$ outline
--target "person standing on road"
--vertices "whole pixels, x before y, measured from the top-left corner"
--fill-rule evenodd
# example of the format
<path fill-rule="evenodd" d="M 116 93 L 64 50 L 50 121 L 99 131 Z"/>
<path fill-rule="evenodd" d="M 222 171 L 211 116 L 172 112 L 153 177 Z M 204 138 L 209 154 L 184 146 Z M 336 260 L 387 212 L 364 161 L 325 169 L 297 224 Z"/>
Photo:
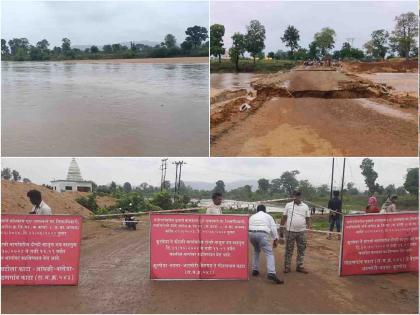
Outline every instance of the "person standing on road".
<path fill-rule="evenodd" d="M 277 227 L 272 216 L 266 213 L 266 207 L 263 205 L 258 205 L 256 213 L 249 218 L 249 238 L 252 245 L 253 245 L 254 251 L 252 267 L 252 276 L 259 276 L 259 258 L 261 250 L 263 251 L 266 257 L 267 265 L 267 278 L 272 281 L 278 284 L 285 283 L 277 277 L 275 267 L 275 260 L 273 252 L 273 248 L 277 247 L 278 236 Z M 273 243 L 270 242 L 270 235 L 273 240 Z"/>
<path fill-rule="evenodd" d="M 395 195 L 390 198 L 388 198 L 386 202 L 382 205 L 380 213 L 390 213 L 397 212 L 396 203 L 398 197 Z"/>
<path fill-rule="evenodd" d="M 337 232 L 341 232 L 342 210 L 342 202 L 339 198 L 339 191 L 333 191 L 333 198 L 329 200 L 328 204 L 328 208 L 334 211 L 330 211 L 329 218 L 330 225 L 329 230 L 331 232 L 334 230 L 334 225 L 336 226 L 337 230 Z M 330 232 L 327 237 L 327 239 L 331 240 L 331 234 Z M 338 235 L 339 239 L 341 239 L 340 235 Z"/>
<path fill-rule="evenodd" d="M 304 267 L 304 258 L 307 242 L 306 229 L 310 229 L 310 214 L 309 207 L 301 201 L 301 191 L 293 191 L 293 202 L 287 203 L 285 209 L 281 222 L 282 227 L 281 238 L 283 238 L 283 231 L 285 226 L 286 234 L 286 243 L 284 267 L 284 273 L 289 273 L 291 270 L 291 261 L 294 249 L 294 244 L 296 241 L 297 247 L 297 262 L 296 271 L 306 274 L 309 272 Z"/>
<path fill-rule="evenodd" d="M 374 190 L 368 200 L 368 205 L 366 209 L 366 213 L 379 213 L 380 211 L 379 206 L 378 208 L 378 203 L 377 199 L 375 195 L 375 191 Z"/>
<path fill-rule="evenodd" d="M 215 215 L 220 215 L 222 214 L 222 210 L 221 205 L 223 200 L 223 196 L 222 193 L 218 192 L 214 192 L 212 196 L 212 200 L 213 204 L 208 207 L 207 206 L 206 214 Z"/>
<path fill-rule="evenodd" d="M 42 200 L 41 192 L 37 190 L 32 190 L 28 191 L 27 196 L 33 206 L 31 212 L 28 213 L 30 214 L 45 215 L 51 215 L 52 211 L 50 207 Z"/>

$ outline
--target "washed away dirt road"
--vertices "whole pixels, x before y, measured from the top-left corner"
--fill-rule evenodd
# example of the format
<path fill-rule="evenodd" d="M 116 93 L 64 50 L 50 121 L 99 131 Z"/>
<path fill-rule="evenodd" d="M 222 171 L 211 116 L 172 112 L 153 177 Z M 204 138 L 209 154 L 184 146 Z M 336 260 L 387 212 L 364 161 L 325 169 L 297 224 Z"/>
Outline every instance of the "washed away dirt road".
<path fill-rule="evenodd" d="M 254 92 L 232 93 L 213 97 L 214 102 L 211 106 L 211 156 L 330 156 L 334 155 L 349 156 L 416 156 L 418 141 L 417 95 L 408 95 L 394 94 L 391 87 L 333 68 L 298 67 L 289 72 L 267 75 L 252 82 Z M 251 109 L 240 112 L 239 106 L 245 103 L 251 105 Z M 236 97 L 229 98 L 230 94 Z"/>
<path fill-rule="evenodd" d="M 327 241 L 324 235 L 310 234 L 305 265 L 312 273 L 305 275 L 293 272 L 284 276 L 286 283 L 282 285 L 275 285 L 265 279 L 265 259 L 261 260 L 261 277 L 250 277 L 250 281 L 169 281 L 157 282 L 149 280 L 149 249 L 148 218 L 142 218 L 137 231 L 129 231 L 121 228 L 118 223 L 85 221 L 83 229 L 80 281 L 78 286 L 2 287 L 2 313 L 414 313 L 418 313 L 418 275 L 413 273 L 386 275 L 338 277 L 339 240 Z M 276 263 L 280 272 L 283 259 L 284 247 L 275 249 Z"/>

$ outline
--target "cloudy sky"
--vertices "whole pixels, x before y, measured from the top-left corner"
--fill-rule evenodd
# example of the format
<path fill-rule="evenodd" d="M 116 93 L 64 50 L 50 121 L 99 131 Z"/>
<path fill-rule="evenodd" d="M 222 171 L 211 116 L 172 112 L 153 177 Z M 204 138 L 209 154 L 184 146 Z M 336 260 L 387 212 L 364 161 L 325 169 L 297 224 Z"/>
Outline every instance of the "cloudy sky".
<path fill-rule="evenodd" d="M 187 27 L 198 25 L 208 27 L 208 1 L 184 2 L 174 1 L 69 1 L 1 1 L 2 11 L 1 15 L 2 37 L 8 40 L 15 37 L 27 37 L 32 44 L 45 38 L 50 42 L 51 46 L 61 45 L 62 38 L 68 37 L 74 45 L 89 45 L 93 44 L 100 45 L 119 42 L 147 40 L 161 42 L 167 33 L 173 33 L 180 44 L 185 38 L 185 31 Z"/>
<path fill-rule="evenodd" d="M 171 163 L 182 159 L 187 163 L 182 169 L 182 180 L 189 182 L 205 182 L 214 183 L 220 179 L 227 183 L 245 180 L 256 180 L 263 177 L 269 179 L 278 178 L 284 171 L 297 169 L 301 172 L 297 179 L 308 179 L 315 185 L 330 184 L 332 158 L 195 158 L 171 158 L 168 162 L 167 178 L 173 183 L 175 175 L 175 166 Z M 98 184 L 107 184 L 114 180 L 121 185 L 127 181 L 135 185 L 145 182 L 156 186 L 160 185 L 160 158 L 77 158 L 84 180 L 92 180 Z M 18 170 L 23 177 L 27 177 L 37 184 L 49 184 L 50 180 L 57 179 L 65 179 L 71 158 L 2 158 L 2 167 L 7 167 Z M 399 186 L 403 184 L 407 169 L 417 167 L 418 163 L 417 158 L 374 158 L 375 168 L 379 175 L 378 183 L 385 186 L 392 184 Z M 345 182 L 354 182 L 359 189 L 365 189 L 364 181 L 360 171 L 361 158 L 347 158 L 346 163 L 346 171 Z M 343 158 L 336 158 L 335 169 L 336 177 L 334 185 L 338 188 L 341 184 Z"/>
<path fill-rule="evenodd" d="M 280 39 L 288 25 L 293 25 L 300 31 L 300 45 L 306 49 L 316 33 L 324 27 L 333 28 L 337 34 L 335 48 L 340 48 L 347 38 L 354 38 L 354 47 L 362 47 L 364 43 L 368 41 L 372 31 L 379 29 L 393 30 L 395 16 L 411 11 L 417 13 L 417 1 L 315 1 L 255 1 L 237 2 L 215 1 L 211 3 L 211 25 L 216 23 L 225 25 L 225 34 L 224 41 L 226 49 L 231 47 L 231 37 L 235 32 L 246 33 L 246 25 L 249 25 L 250 20 L 257 19 L 266 27 L 266 47 L 265 52 L 275 51 L 279 49 L 287 50 Z"/>

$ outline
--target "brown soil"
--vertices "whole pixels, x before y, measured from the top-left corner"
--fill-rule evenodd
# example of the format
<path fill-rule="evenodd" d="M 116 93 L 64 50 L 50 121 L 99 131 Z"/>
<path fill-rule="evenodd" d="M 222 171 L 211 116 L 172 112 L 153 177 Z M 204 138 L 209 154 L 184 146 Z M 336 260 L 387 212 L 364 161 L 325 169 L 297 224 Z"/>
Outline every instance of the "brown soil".
<path fill-rule="evenodd" d="M 285 285 L 276 285 L 266 280 L 265 258 L 261 258 L 261 275 L 257 277 L 250 277 L 249 281 L 173 281 L 155 282 L 149 280 L 149 250 L 148 217 L 143 217 L 136 231 L 129 231 L 116 224 L 88 221 L 84 223 L 81 256 L 80 282 L 78 286 L 62 287 L 39 286 L 35 287 L 2 287 L 2 313 L 9 313 L 414 313 L 418 313 L 418 275 L 413 273 L 385 275 L 338 277 L 339 240 L 327 241 L 322 234 L 309 234 L 305 263 L 310 273 L 305 275 L 294 272 L 284 275 L 280 272 L 285 248 L 281 246 L 275 250 L 276 263 L 279 275 L 285 279 Z"/>
<path fill-rule="evenodd" d="M 416 120 L 397 119 L 361 106 L 358 100 L 309 98 L 273 98 L 262 106 L 259 110 L 224 133 L 212 143 L 212 156 L 376 156 L 415 156 L 417 152 L 417 127 Z M 217 127 L 211 132 L 218 132 Z"/>
<path fill-rule="evenodd" d="M 379 62 L 344 62 L 343 67 L 346 71 L 357 73 L 369 73 L 386 72 L 393 73 L 410 72 L 414 72 L 412 73 L 418 72 L 418 59 L 411 59 L 407 61 L 404 59 L 396 59 L 394 60 L 385 61 Z"/>
<path fill-rule="evenodd" d="M 148 58 L 126 59 L 111 59 L 89 60 L 67 60 L 62 62 L 69 63 L 91 63 L 95 64 L 100 63 L 120 64 L 125 63 L 148 64 L 187 64 L 204 63 L 208 63 L 209 61 L 208 57 L 175 57 L 173 58 Z"/>
<path fill-rule="evenodd" d="M 239 106 L 245 99 L 237 98 L 230 101 L 211 104 L 211 156 L 329 156 L 334 155 L 357 156 L 417 156 L 417 97 L 393 94 L 388 86 L 361 78 L 353 74 L 336 71 L 294 71 L 267 75 L 252 82 L 252 86 L 256 91 L 256 96 L 248 103 L 253 107 L 245 112 L 239 113 Z M 358 99 L 366 99 L 379 104 L 377 106 L 367 106 Z M 390 110 L 379 110 L 379 108 L 388 106 Z M 411 119 L 404 119 L 407 114 Z"/>
<path fill-rule="evenodd" d="M 44 201 L 52 208 L 53 214 L 81 215 L 86 218 L 90 217 L 92 215 L 91 211 L 85 208 L 76 202 L 75 199 L 83 193 L 61 193 L 51 190 L 46 187 L 30 183 L 15 182 L 3 180 L 1 182 L 2 193 L 1 204 L 1 213 L 20 214 L 27 214 L 32 210 L 32 205 L 26 195 L 29 190 L 34 189 L 39 190 L 41 193 Z"/>

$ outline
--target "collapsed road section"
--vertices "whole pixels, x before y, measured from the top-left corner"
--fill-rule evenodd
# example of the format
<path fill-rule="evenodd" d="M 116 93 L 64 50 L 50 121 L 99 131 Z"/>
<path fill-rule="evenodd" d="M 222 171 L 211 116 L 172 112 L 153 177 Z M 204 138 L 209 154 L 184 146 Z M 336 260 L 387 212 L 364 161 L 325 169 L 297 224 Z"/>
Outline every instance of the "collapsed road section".
<path fill-rule="evenodd" d="M 251 90 L 244 89 L 225 91 L 211 97 L 211 156 L 302 156 L 306 155 L 321 156 L 341 155 L 346 156 L 415 156 L 417 152 L 417 93 L 405 93 L 386 83 L 367 79 L 341 65 L 337 67 L 298 66 L 291 71 L 265 75 L 251 82 Z"/>

